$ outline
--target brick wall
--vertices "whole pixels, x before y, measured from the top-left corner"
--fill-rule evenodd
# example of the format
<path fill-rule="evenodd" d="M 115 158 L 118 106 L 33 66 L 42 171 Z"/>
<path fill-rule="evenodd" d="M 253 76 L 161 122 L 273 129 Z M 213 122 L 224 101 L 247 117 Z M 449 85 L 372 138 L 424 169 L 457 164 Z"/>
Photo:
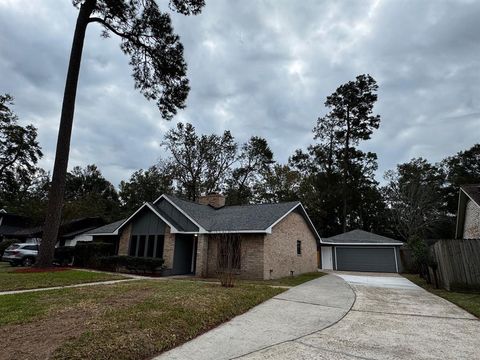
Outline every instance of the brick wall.
<path fill-rule="evenodd" d="M 480 239 L 480 207 L 475 203 L 471 200 L 468 200 L 466 207 L 465 214 L 464 226 L 463 239 Z"/>
<path fill-rule="evenodd" d="M 208 236 L 204 234 L 200 234 L 197 238 L 197 244 L 196 263 L 195 276 L 205 277 L 208 275 L 207 270 L 207 263 L 208 255 L 207 251 L 208 243 Z"/>
<path fill-rule="evenodd" d="M 130 222 L 129 224 L 124 227 L 121 232 L 119 240 L 118 255 L 128 255 L 129 246 L 131 235 L 132 226 Z"/>
<path fill-rule="evenodd" d="M 166 226 L 165 230 L 164 239 L 164 248 L 163 257 L 165 262 L 164 264 L 167 269 L 172 269 L 173 265 L 174 252 L 175 242 L 175 234 L 172 234 L 169 226 Z"/>
<path fill-rule="evenodd" d="M 272 279 L 289 276 L 291 271 L 296 275 L 303 273 L 317 271 L 317 245 L 316 240 L 313 234 L 302 215 L 292 212 L 272 229 L 272 234 L 265 235 L 264 250 L 264 279 Z M 301 241 L 302 253 L 299 257 L 296 250 L 297 240 Z"/>
<path fill-rule="evenodd" d="M 248 279 L 263 279 L 264 266 L 263 261 L 264 257 L 263 248 L 263 244 L 264 234 L 241 234 L 241 253 L 239 278 Z M 207 264 L 208 270 L 208 276 L 216 276 L 218 242 L 215 236 L 208 236 L 208 260 Z"/>

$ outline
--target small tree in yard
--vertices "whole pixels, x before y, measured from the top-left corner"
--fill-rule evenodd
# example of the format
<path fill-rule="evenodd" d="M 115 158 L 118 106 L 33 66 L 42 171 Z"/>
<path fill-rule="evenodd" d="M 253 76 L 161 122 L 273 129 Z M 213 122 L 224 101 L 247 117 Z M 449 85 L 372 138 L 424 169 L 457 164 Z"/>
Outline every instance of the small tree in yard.
<path fill-rule="evenodd" d="M 234 287 L 235 278 L 240 271 L 241 245 L 241 240 L 238 234 L 223 233 L 216 235 L 217 247 L 217 274 L 223 287 Z"/>
<path fill-rule="evenodd" d="M 63 100 L 54 167 L 43 237 L 36 266 L 47 267 L 52 263 L 60 222 L 68 163 L 76 94 L 84 41 L 87 26 L 91 23 L 99 23 L 103 28 L 103 36 L 108 38 L 112 33 L 121 39 L 121 50 L 130 57 L 135 86 L 147 99 L 156 101 L 163 118 L 170 119 L 175 115 L 178 109 L 184 108 L 189 89 L 188 80 L 186 76 L 186 64 L 183 57 L 183 47 L 173 30 L 169 14 L 161 10 L 155 0 L 73 0 L 73 5 L 79 8 L 70 57 Z M 170 10 L 186 15 L 199 14 L 204 4 L 204 0 L 169 0 Z"/>

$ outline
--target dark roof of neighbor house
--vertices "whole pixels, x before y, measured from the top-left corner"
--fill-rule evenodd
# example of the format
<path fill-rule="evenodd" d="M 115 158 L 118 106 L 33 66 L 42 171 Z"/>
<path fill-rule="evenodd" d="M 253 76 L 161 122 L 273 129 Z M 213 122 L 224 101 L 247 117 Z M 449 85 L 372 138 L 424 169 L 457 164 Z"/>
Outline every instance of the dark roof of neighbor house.
<path fill-rule="evenodd" d="M 103 226 L 92 229 L 86 232 L 85 235 L 98 235 L 107 234 L 107 235 L 112 233 L 127 219 L 125 218 L 105 225 Z"/>
<path fill-rule="evenodd" d="M 164 195 L 152 203 L 146 203 L 133 214 L 130 218 L 121 220 L 92 230 L 85 234 L 106 235 L 115 235 L 118 229 L 122 226 L 139 211 L 143 208 L 150 208 L 173 226 L 180 232 L 193 232 L 202 231 L 199 226 L 208 233 L 231 232 L 264 233 L 279 220 L 292 211 L 300 213 L 305 219 L 317 239 L 320 239 L 314 227 L 300 202 L 289 202 L 273 204 L 261 204 L 234 206 L 225 206 L 218 208 L 189 201 L 184 200 L 174 196 L 168 195 Z M 169 214 L 167 209 L 161 207 L 161 201 L 165 201 L 170 204 L 171 208 L 183 217 L 185 221 L 181 224 L 173 218 L 172 213 Z M 191 223 L 197 230 L 192 231 L 185 228 L 185 222 Z"/>
<path fill-rule="evenodd" d="M 266 230 L 279 219 L 293 208 L 299 205 L 299 202 L 290 202 L 271 204 L 258 204 L 235 206 L 225 206 L 217 209 L 209 205 L 203 205 L 171 196 L 166 195 L 166 197 L 192 218 L 196 222 L 207 231 L 217 232 L 226 231 L 245 231 Z"/>
<path fill-rule="evenodd" d="M 90 229 L 95 228 L 99 225 L 105 222 L 99 217 L 85 217 L 76 219 L 63 221 L 60 226 L 59 231 L 59 237 L 70 237 L 74 233 L 80 234 Z M 43 226 L 35 226 L 37 227 L 24 228 L 8 234 L 8 236 L 13 237 L 23 238 L 34 237 L 41 237 L 43 234 Z"/>
<path fill-rule="evenodd" d="M 468 185 L 462 185 L 461 188 L 475 203 L 480 206 L 480 184 L 472 184 Z"/>
<path fill-rule="evenodd" d="M 322 243 L 341 244 L 393 244 L 401 246 L 403 242 L 376 234 L 362 230 L 357 229 L 344 233 L 340 234 L 327 238 L 322 238 Z"/>

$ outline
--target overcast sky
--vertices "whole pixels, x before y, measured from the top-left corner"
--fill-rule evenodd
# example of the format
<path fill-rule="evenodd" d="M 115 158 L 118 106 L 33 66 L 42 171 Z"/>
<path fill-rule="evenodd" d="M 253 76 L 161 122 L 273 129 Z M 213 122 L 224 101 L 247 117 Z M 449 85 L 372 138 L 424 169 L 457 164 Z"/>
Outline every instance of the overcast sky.
<path fill-rule="evenodd" d="M 164 152 L 159 145 L 165 132 L 179 121 L 192 122 L 201 133 L 221 132 L 228 128 L 241 143 L 254 134 L 267 138 L 278 162 L 285 162 L 296 148 L 304 148 L 313 142 L 312 130 L 317 118 L 325 113 L 324 101 L 339 85 L 363 73 L 370 73 L 379 82 L 379 99 L 374 111 L 382 117 L 380 128 L 361 148 L 378 153 L 379 160 L 378 181 L 384 171 L 419 155 L 434 162 L 480 142 L 480 1 L 354 1 L 206 0 L 207 4 L 200 16 L 192 17 L 174 16 L 174 25 L 184 45 L 191 88 L 186 107 L 170 123 L 163 120 L 153 102 L 148 102 L 134 89 L 128 59 L 120 50 L 118 40 L 100 38 L 100 25 L 90 24 L 86 39 L 79 84 L 69 167 L 95 163 L 115 186 L 135 170 L 152 166 Z M 15 110 L 24 123 L 33 123 L 38 129 L 40 142 L 45 154 L 39 165 L 51 171 L 68 59 L 77 12 L 69 0 L 0 0 L 0 93 L 11 93 L 16 99 Z"/>

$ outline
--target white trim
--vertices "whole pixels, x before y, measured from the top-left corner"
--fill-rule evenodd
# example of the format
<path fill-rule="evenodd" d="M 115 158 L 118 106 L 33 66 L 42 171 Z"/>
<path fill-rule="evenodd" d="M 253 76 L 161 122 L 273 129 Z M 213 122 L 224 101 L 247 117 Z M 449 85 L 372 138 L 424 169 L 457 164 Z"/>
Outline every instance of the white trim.
<path fill-rule="evenodd" d="M 346 245 L 353 246 L 351 245 L 361 246 L 365 245 L 370 246 L 401 246 L 404 244 L 402 243 L 346 243 L 328 242 L 323 242 L 319 245 L 326 245 L 328 246 L 333 245 L 337 246 Z"/>
<path fill-rule="evenodd" d="M 396 272 L 398 273 L 399 271 L 398 266 L 397 255 L 396 250 L 397 249 L 393 248 L 395 260 Z"/>
<path fill-rule="evenodd" d="M 209 232 L 205 229 L 196 221 L 189 215 L 177 205 L 172 201 L 164 194 L 163 194 L 152 203 L 155 204 L 159 201 L 159 200 L 163 198 L 169 202 L 172 205 L 180 212 L 192 222 L 197 226 L 199 227 L 199 232 L 197 233 L 207 233 Z"/>
<path fill-rule="evenodd" d="M 308 214 L 303 206 L 299 201 L 297 204 L 296 204 L 288 211 L 281 217 L 267 228 L 264 232 L 271 234 L 272 232 L 272 228 L 281 221 L 299 206 L 301 207 L 306 217 L 306 218 L 310 224 L 318 238 L 320 243 L 322 242 L 321 238 L 311 220 L 308 215 Z"/>
<path fill-rule="evenodd" d="M 332 247 L 334 248 L 335 262 L 335 269 L 336 271 L 338 267 L 337 256 L 337 248 L 336 246 Z"/>
<path fill-rule="evenodd" d="M 178 233 L 179 231 L 168 221 L 151 205 L 147 202 L 146 202 L 121 224 L 117 227 L 117 229 L 111 234 L 117 235 L 119 230 L 127 223 L 138 213 L 146 206 L 163 221 L 171 228 L 171 233 Z"/>

